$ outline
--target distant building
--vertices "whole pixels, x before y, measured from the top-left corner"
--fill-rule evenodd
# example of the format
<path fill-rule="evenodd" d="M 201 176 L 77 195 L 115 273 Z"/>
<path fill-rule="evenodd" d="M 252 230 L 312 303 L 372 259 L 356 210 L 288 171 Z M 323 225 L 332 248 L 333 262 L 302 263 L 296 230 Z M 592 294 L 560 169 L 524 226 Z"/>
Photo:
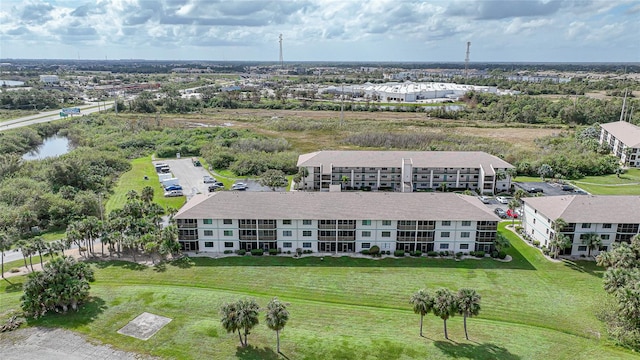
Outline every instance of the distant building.
<path fill-rule="evenodd" d="M 388 190 L 402 192 L 424 191 L 442 188 L 461 190 L 475 190 L 489 194 L 510 190 L 511 180 L 507 170 L 514 168 L 511 164 L 495 156 L 479 151 L 320 151 L 300 155 L 296 166 L 306 169 L 307 175 L 299 185 L 300 189 L 316 191 L 329 191 L 330 185 L 342 185 L 347 189 Z"/>
<path fill-rule="evenodd" d="M 372 98 L 376 98 L 383 102 L 416 102 L 422 100 L 442 98 L 459 98 L 471 91 L 497 93 L 497 87 L 467 85 L 461 84 L 429 82 L 423 83 L 405 82 L 402 83 L 368 84 L 352 86 L 352 93 L 361 93 Z"/>
<path fill-rule="evenodd" d="M 39 77 L 41 82 L 45 83 L 46 84 L 56 84 L 60 82 L 59 79 L 60 78 L 56 75 L 40 75 Z"/>
<path fill-rule="evenodd" d="M 615 156 L 619 158 L 622 163 L 631 167 L 636 167 L 640 168 L 640 127 L 627 122 L 619 121 L 610 123 L 601 124 L 600 144 L 609 146 Z"/>
<path fill-rule="evenodd" d="M 583 242 L 589 234 L 594 233 L 601 237 L 602 245 L 597 249 L 591 250 L 592 255 L 608 250 L 614 242 L 629 242 L 632 237 L 640 232 L 640 196 L 615 196 L 571 195 L 565 196 L 528 197 L 522 199 L 524 203 L 523 224 L 524 232 L 533 239 L 539 241 L 542 246 L 550 247 L 550 241 L 554 238 L 553 225 L 556 220 L 563 219 L 568 225 L 561 232 L 571 240 L 571 246 L 561 250 L 560 254 L 577 256 L 589 254 L 588 246 Z"/>
<path fill-rule="evenodd" d="M 297 249 L 328 253 L 354 253 L 377 246 L 383 251 L 450 251 L 448 252 L 493 251 L 499 218 L 476 197 L 449 193 L 426 193 L 414 194 L 392 193 L 374 193 L 244 192 L 225 191 L 207 194 L 197 194 L 179 210 L 175 217 L 179 233 L 178 238 L 183 251 L 217 252 L 259 249 L 278 249 L 295 253 Z"/>

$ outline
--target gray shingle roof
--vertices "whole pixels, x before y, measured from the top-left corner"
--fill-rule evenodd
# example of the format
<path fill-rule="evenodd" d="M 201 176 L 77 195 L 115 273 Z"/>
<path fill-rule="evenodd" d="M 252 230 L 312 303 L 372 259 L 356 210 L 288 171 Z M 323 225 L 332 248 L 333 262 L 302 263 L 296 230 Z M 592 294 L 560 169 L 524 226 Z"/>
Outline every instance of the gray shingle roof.
<path fill-rule="evenodd" d="M 318 166 L 323 163 L 325 167 L 331 165 L 335 167 L 401 167 L 403 158 L 412 160 L 413 167 L 424 168 L 477 168 L 481 166 L 489 173 L 493 173 L 490 167 L 497 168 L 513 168 L 514 166 L 497 157 L 481 151 L 321 151 L 300 155 L 297 166 Z"/>
<path fill-rule="evenodd" d="M 561 218 L 568 222 L 577 223 L 640 223 L 640 196 L 570 195 L 568 196 L 551 196 L 523 198 L 525 202 L 549 218 L 554 220 Z"/>
<path fill-rule="evenodd" d="M 601 124 L 601 127 L 614 136 L 620 141 L 626 145 L 632 148 L 640 148 L 640 127 L 627 122 L 619 121 L 603 124 Z"/>
<path fill-rule="evenodd" d="M 498 221 L 498 217 L 475 197 L 450 193 L 411 193 L 315 192 L 247 192 L 224 191 L 216 193 L 202 194 L 194 197 L 176 213 L 176 219 L 198 219 L 202 218 L 223 219 L 338 219 L 363 220 L 447 220 Z"/>

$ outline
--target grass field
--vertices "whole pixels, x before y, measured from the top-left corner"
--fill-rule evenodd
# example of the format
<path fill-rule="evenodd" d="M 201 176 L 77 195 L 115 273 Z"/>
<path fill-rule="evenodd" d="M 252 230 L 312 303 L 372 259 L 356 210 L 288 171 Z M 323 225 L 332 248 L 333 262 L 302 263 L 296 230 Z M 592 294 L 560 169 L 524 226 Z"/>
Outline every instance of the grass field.
<path fill-rule="evenodd" d="M 619 177 L 615 175 L 599 176 L 588 176 L 572 182 L 589 192 L 593 194 L 606 195 L 640 195 L 640 169 L 630 169 Z"/>
<path fill-rule="evenodd" d="M 637 355 L 613 346 L 606 338 L 603 327 L 593 314 L 600 308 L 605 296 L 601 283 L 602 270 L 589 262 L 552 263 L 508 231 L 513 247 L 508 250 L 514 261 L 503 263 L 490 259 L 456 261 L 448 259 L 407 258 L 402 259 L 306 258 L 270 257 L 190 258 L 155 268 L 115 261 L 93 263 L 97 280 L 92 286 L 92 300 L 77 313 L 47 316 L 41 320 L 30 321 L 29 325 L 61 327 L 76 331 L 124 350 L 135 351 L 171 359 L 275 359 L 275 334 L 261 322 L 249 335 L 250 348 L 238 348 L 237 335 L 226 333 L 220 325 L 218 312 L 221 304 L 246 296 L 255 297 L 263 307 L 274 295 L 289 304 L 291 319 L 281 334 L 282 352 L 290 359 L 550 359 L 638 359 Z M 461 316 L 448 320 L 450 342 L 443 338 L 442 320 L 430 314 L 425 319 L 425 338 L 420 338 L 418 332 L 419 317 L 411 311 L 408 300 L 411 293 L 423 287 L 430 289 L 473 287 L 483 296 L 481 317 L 468 320 L 470 341 L 465 341 Z M 174 320 L 147 342 L 116 334 L 117 330 L 143 311 L 169 317 Z M 0 284 L 0 314 L 17 308 L 24 278 L 12 278 L 13 285 Z"/>
<path fill-rule="evenodd" d="M 185 203 L 185 197 L 173 197 L 167 198 L 163 197 L 164 191 L 160 183 L 156 172 L 150 157 L 145 157 L 132 160 L 132 169 L 121 175 L 115 188 L 114 193 L 110 195 L 105 205 L 105 211 L 108 213 L 113 210 L 118 208 L 122 208 L 126 201 L 126 195 L 131 190 L 136 190 L 139 194 L 145 186 L 150 186 L 154 188 L 154 197 L 153 201 L 159 204 L 165 208 L 172 207 L 178 209 Z M 148 180 L 143 179 L 147 176 Z"/>

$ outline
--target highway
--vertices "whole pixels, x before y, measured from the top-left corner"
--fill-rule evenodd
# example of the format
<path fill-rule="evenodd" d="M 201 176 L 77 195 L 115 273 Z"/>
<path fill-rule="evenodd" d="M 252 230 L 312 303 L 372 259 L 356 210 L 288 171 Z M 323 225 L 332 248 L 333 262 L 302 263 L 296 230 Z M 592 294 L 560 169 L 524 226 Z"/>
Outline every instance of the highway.
<path fill-rule="evenodd" d="M 40 123 L 48 122 L 61 119 L 60 115 L 61 109 L 44 112 L 37 114 L 19 118 L 0 122 L 0 131 L 3 131 L 18 128 L 35 124 Z M 113 106 L 114 101 L 107 101 L 109 102 L 93 103 L 89 103 L 86 105 L 77 106 L 81 111 L 81 115 L 72 115 L 75 116 L 81 116 L 85 114 L 88 114 L 102 110 L 109 109 Z"/>

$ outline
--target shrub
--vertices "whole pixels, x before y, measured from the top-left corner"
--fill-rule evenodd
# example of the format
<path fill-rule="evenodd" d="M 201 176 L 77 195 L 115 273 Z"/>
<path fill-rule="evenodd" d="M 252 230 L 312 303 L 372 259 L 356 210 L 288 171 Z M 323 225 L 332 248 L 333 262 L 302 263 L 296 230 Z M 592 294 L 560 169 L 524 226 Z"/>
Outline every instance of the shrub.
<path fill-rule="evenodd" d="M 438 256 L 438 252 L 434 251 L 428 251 L 427 254 L 427 256 L 431 257 L 435 257 Z"/>
<path fill-rule="evenodd" d="M 422 256 L 422 251 L 418 250 L 415 251 L 410 254 L 415 257 L 419 257 Z"/>
<path fill-rule="evenodd" d="M 506 253 L 505 251 L 499 251 L 498 254 L 497 258 L 498 257 L 500 259 L 505 259 L 507 254 Z"/>
<path fill-rule="evenodd" d="M 278 250 L 279 249 L 269 249 L 268 252 L 269 255 L 277 255 L 279 253 Z"/>
<path fill-rule="evenodd" d="M 303 252 L 301 253 L 306 254 L 310 254 L 314 252 L 311 250 L 303 250 Z"/>
<path fill-rule="evenodd" d="M 12 268 L 8 271 L 11 273 L 18 273 L 20 270 L 17 268 Z"/>
<path fill-rule="evenodd" d="M 241 256 L 246 254 L 246 250 L 242 249 L 238 249 L 240 250 L 236 250 L 236 254 L 238 255 L 242 255 Z"/>
<path fill-rule="evenodd" d="M 539 247 L 540 247 L 540 241 L 538 240 L 534 240 L 533 243 L 534 246 Z"/>
<path fill-rule="evenodd" d="M 231 250 L 224 250 L 224 254 L 230 254 L 234 252 Z"/>
<path fill-rule="evenodd" d="M 374 245 L 369 250 L 369 254 L 374 255 L 376 255 L 380 253 L 380 248 L 378 246 Z"/>
<path fill-rule="evenodd" d="M 550 251 L 550 249 L 545 246 L 543 246 L 542 249 L 544 255 L 549 255 Z"/>
<path fill-rule="evenodd" d="M 291 251 L 289 250 L 285 252 L 287 253 L 286 254 L 290 255 L 291 253 Z"/>
<path fill-rule="evenodd" d="M 521 233 L 523 231 L 523 227 L 519 225 L 515 226 L 515 231 L 519 233 Z"/>
<path fill-rule="evenodd" d="M 366 255 L 370 255 L 370 250 L 366 249 L 363 249 L 361 252 L 361 254 Z"/>
<path fill-rule="evenodd" d="M 494 258 L 498 257 L 498 252 L 497 250 L 493 250 L 490 255 L 493 259 Z"/>
<path fill-rule="evenodd" d="M 386 255 L 391 255 L 391 251 L 389 250 L 387 250 L 386 253 Z"/>
<path fill-rule="evenodd" d="M 394 256 L 399 257 L 404 257 L 405 253 L 404 250 L 395 250 L 394 252 Z"/>
<path fill-rule="evenodd" d="M 479 258 L 483 258 L 485 256 L 485 252 L 483 251 L 476 251 L 474 255 L 475 256 Z"/>
<path fill-rule="evenodd" d="M 296 250 L 296 254 L 299 255 L 303 253 L 303 250 L 301 248 L 297 248 Z"/>
<path fill-rule="evenodd" d="M 457 257 L 455 258 L 460 258 L 464 255 L 463 254 L 462 252 L 457 252 L 455 256 Z"/>
<path fill-rule="evenodd" d="M 262 249 L 252 249 L 251 251 L 251 255 L 258 256 L 262 256 L 264 254 L 264 250 Z"/>

